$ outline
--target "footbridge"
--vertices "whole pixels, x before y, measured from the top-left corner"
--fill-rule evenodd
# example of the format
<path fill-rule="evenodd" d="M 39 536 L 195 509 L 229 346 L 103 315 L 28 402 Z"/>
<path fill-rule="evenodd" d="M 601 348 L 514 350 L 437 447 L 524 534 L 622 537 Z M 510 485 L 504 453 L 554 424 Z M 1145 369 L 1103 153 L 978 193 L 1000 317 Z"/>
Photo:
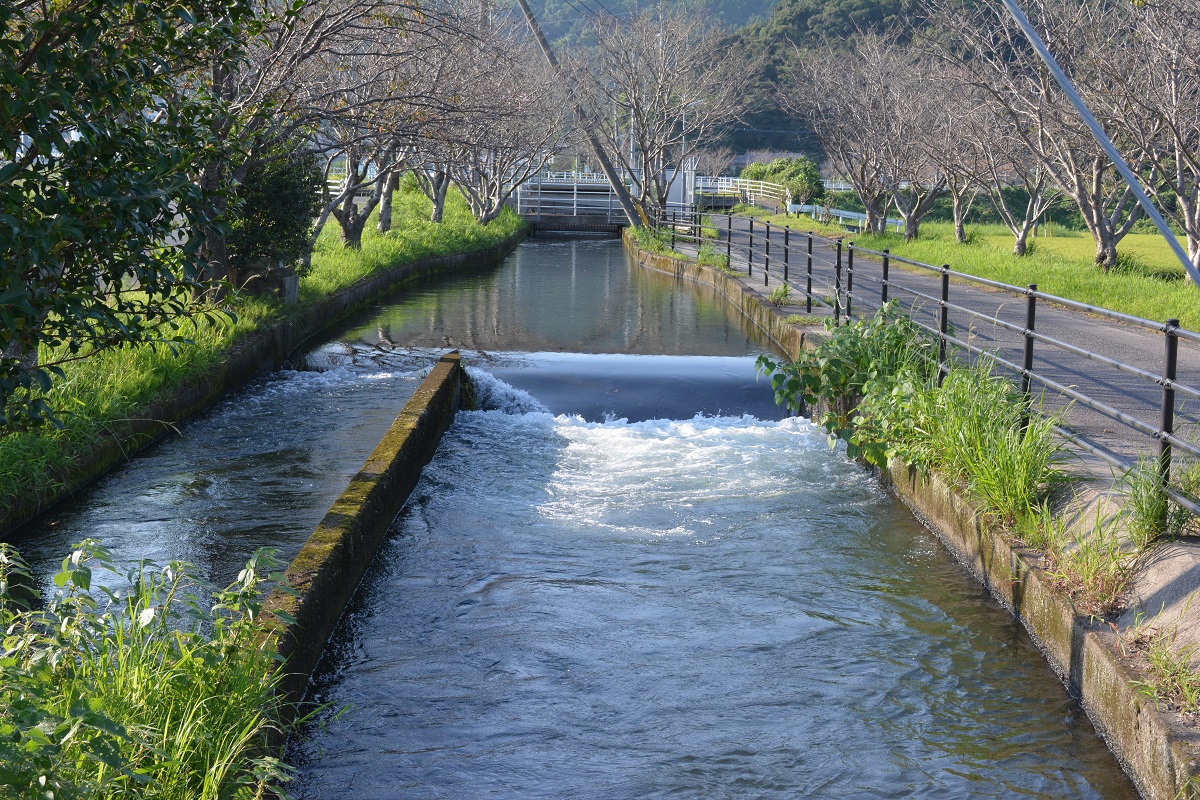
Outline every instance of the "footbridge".
<path fill-rule="evenodd" d="M 619 201 L 602 172 L 541 172 L 520 186 L 513 194 L 512 204 L 520 215 L 538 231 L 617 233 L 627 222 Z M 725 211 L 740 203 L 755 204 L 781 210 L 787 201 L 779 184 L 719 176 L 704 176 L 685 169 L 677 180 L 672 181 L 668 199 L 668 208 L 680 211 Z"/>

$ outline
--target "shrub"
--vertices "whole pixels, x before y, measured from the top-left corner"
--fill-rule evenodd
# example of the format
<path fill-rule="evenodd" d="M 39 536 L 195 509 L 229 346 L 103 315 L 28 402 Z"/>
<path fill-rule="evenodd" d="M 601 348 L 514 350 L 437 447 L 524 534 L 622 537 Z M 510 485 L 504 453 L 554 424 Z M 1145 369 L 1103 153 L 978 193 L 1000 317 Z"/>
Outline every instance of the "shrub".
<path fill-rule="evenodd" d="M 321 209 L 323 174 L 315 154 L 301 143 L 285 142 L 272 147 L 263 159 L 257 162 L 234 192 L 235 203 L 230 222 L 231 230 L 227 240 L 230 266 L 245 278 L 255 269 L 269 268 L 281 262 L 289 266 L 306 253 L 313 220 Z"/>
<path fill-rule="evenodd" d="M 192 578 L 186 565 L 174 562 L 160 569 L 146 561 L 121 576 L 102 547 L 88 540 L 66 558 L 55 582 L 60 589 L 39 609 L 30 605 L 11 587 L 33 583 L 15 552 L 0 544 L 0 620 L 7 632 L 0 661 L 0 785 L 6 786 L 5 798 L 160 798 L 178 800 L 263 797 L 287 777 L 266 746 L 268 734 L 281 729 L 280 706 L 274 695 L 279 669 L 255 625 L 262 604 L 265 575 L 276 563 L 270 553 L 258 552 L 230 587 L 216 592 Z M 118 588 L 91 589 L 96 570 L 117 579 Z M 204 608 L 199 597 L 212 594 L 213 604 Z"/>
<path fill-rule="evenodd" d="M 939 386 L 935 340 L 909 319 L 886 306 L 873 317 L 838 327 L 827 320 L 827 339 L 789 365 L 764 356 L 758 360 L 758 370 L 771 376 L 777 402 L 797 412 L 821 406 L 819 422 L 830 433 L 831 441 L 845 440 L 848 455 L 881 466 L 894 457 L 925 472 L 932 469 L 964 489 L 987 509 L 1012 522 L 1029 512 L 1059 477 L 1060 445 L 1052 434 L 1056 418 L 1042 418 L 1005 379 L 992 375 L 988 363 L 952 366 Z"/>

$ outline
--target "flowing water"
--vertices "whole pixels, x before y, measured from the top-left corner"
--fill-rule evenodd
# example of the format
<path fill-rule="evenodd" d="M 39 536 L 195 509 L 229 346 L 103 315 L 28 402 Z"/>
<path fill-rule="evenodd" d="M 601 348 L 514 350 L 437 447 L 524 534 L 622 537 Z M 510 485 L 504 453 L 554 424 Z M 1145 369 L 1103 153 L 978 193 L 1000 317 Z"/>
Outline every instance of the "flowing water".
<path fill-rule="evenodd" d="M 1134 797 L 1134 792 L 1085 718 L 1017 625 L 866 472 L 834 451 L 808 422 L 782 418 L 751 366 L 763 344 L 713 296 L 631 268 L 614 242 L 543 241 L 524 244 L 498 268 L 422 287 L 371 314 L 285 371 L 254 384 L 23 536 L 18 543 L 45 571 L 81 535 L 99 535 L 123 557 L 187 558 L 220 581 L 262 543 L 293 554 L 387 427 L 430 360 L 448 344 L 465 349 L 485 411 L 461 412 L 367 574 L 314 680 L 313 699 L 330 705 L 291 747 L 298 798 L 971 797 Z"/>

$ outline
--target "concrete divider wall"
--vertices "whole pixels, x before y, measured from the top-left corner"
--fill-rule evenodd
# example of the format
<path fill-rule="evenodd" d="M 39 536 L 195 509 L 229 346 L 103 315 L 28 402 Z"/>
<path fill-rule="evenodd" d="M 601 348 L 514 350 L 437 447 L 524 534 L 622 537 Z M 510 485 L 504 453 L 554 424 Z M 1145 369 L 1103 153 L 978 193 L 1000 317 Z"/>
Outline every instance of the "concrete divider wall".
<path fill-rule="evenodd" d="M 450 256 L 424 258 L 394 267 L 353 285 L 315 305 L 300 310 L 267 329 L 256 332 L 235 343 L 221 361 L 208 372 L 177 388 L 158 402 L 138 412 L 135 419 L 112 425 L 91 448 L 79 454 L 65 475 L 60 476 L 61 485 L 35 496 L 28 495 L 0 497 L 7 508 L 0 510 L 0 536 L 29 521 L 122 462 L 137 451 L 167 436 L 173 429 L 172 425 L 203 411 L 228 392 L 242 386 L 266 370 L 278 369 L 288 356 L 307 341 L 327 331 L 403 285 L 439 273 L 494 263 L 511 251 L 525 236 L 523 231 L 495 246 Z"/>
<path fill-rule="evenodd" d="M 1144 798 L 1158 800 L 1200 797 L 1200 728 L 1183 724 L 1178 714 L 1158 710 L 1152 701 L 1137 691 L 1135 667 L 1122 656 L 1118 637 L 1106 624 L 1078 614 L 1068 596 L 1054 590 L 1036 552 L 1010 544 L 963 495 L 933 475 L 923 476 L 898 460 L 881 473 L 881 479 L 1023 625 L 1073 695 L 1077 698 Z M 791 357 L 822 339 L 820 333 L 786 323 L 780 311 L 769 306 L 764 295 L 716 269 L 640 250 L 628 235 L 624 245 L 640 265 L 715 287 Z"/>
<path fill-rule="evenodd" d="M 299 700 L 325 645 L 391 523 L 407 499 L 460 407 L 464 374 L 457 351 L 442 358 L 413 395 L 376 448 L 285 571 L 290 592 L 276 591 L 267 599 L 265 620 L 270 621 L 275 650 L 286 660 L 280 691 L 288 699 Z"/>

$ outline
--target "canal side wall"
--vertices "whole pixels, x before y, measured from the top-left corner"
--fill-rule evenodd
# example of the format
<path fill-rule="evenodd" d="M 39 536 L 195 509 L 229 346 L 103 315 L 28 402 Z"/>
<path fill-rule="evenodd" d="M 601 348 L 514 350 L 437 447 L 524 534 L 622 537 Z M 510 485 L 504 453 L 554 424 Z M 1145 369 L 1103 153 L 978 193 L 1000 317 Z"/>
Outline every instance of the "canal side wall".
<path fill-rule="evenodd" d="M 524 230 L 497 245 L 456 255 L 426 258 L 402 264 L 365 279 L 312 306 L 301 309 L 268 328 L 253 333 L 233 344 L 224 358 L 209 371 L 180 386 L 159 401 L 142 410 L 136 418 L 112 426 L 60 476 L 61 486 L 37 496 L 10 496 L 2 499 L 8 508 L 0 513 L 0 537 L 28 522 L 125 461 L 136 452 L 170 435 L 175 425 L 207 409 L 227 393 L 246 384 L 262 373 L 280 368 L 288 356 L 310 340 L 335 328 L 348 318 L 367 309 L 381 297 L 425 277 L 493 263 L 507 255 L 525 236 Z"/>
<path fill-rule="evenodd" d="M 883 482 L 945 545 L 1023 625 L 1050 664 L 1081 704 L 1144 798 L 1158 800 L 1200 797 L 1200 728 L 1184 725 L 1177 714 L 1159 711 L 1154 703 L 1136 690 L 1137 675 L 1131 663 L 1123 658 L 1116 633 L 1105 623 L 1078 614 L 1068 597 L 1053 589 L 1035 552 L 1010 544 L 962 494 L 933 475 L 923 475 L 896 459 L 880 476 Z M 765 296 L 739 279 L 709 267 L 640 250 L 630 237 L 624 236 L 625 248 L 641 266 L 714 287 L 792 358 L 821 339 L 820 332 L 787 323 L 783 311 L 771 307 Z"/>
<path fill-rule="evenodd" d="M 787 323 L 788 309 L 771 305 L 765 294 L 720 270 L 685 260 L 641 250 L 625 228 L 622 234 L 623 242 L 627 252 L 643 267 L 712 287 L 747 318 L 789 357 L 794 359 L 805 346 L 805 339 L 812 334 L 800 326 Z"/>
<path fill-rule="evenodd" d="M 460 407 L 465 376 L 457 351 L 441 358 L 407 403 L 370 457 L 332 507 L 286 570 L 287 590 L 275 590 L 264 605 L 276 652 L 284 659 L 284 675 L 279 688 L 281 695 L 292 701 L 299 700 L 328 640 L 391 523 L 408 498 Z"/>

